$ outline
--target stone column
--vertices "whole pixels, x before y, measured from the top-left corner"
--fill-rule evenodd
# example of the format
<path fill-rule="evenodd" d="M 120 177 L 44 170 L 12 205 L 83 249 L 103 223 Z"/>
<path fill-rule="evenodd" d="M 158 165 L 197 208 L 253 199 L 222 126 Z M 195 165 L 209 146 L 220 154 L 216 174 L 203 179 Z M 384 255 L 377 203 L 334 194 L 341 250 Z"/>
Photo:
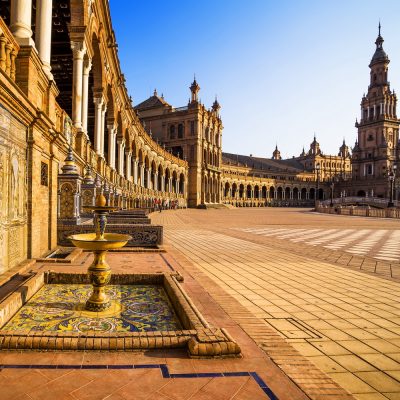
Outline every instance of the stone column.
<path fill-rule="evenodd" d="M 165 177 L 163 174 L 161 177 L 161 187 L 160 189 L 163 193 L 165 190 Z"/>
<path fill-rule="evenodd" d="M 139 165 L 140 169 L 140 186 L 144 187 L 144 181 L 145 167 L 143 163 Z"/>
<path fill-rule="evenodd" d="M 133 161 L 133 180 L 134 184 L 138 184 L 138 163 L 137 159 L 134 158 Z"/>
<path fill-rule="evenodd" d="M 125 164 L 126 170 L 126 178 L 127 180 L 131 180 L 131 159 L 132 155 L 131 152 L 125 152 L 126 160 Z"/>
<path fill-rule="evenodd" d="M 101 114 L 101 120 L 100 139 L 100 154 L 103 158 L 104 156 L 104 149 L 105 131 L 105 115 L 107 108 L 105 103 L 104 102 L 102 107 Z"/>
<path fill-rule="evenodd" d="M 116 146 L 115 147 L 116 141 L 116 130 L 113 125 L 108 125 L 108 159 L 110 167 L 115 170 L 116 168 L 115 160 L 115 156 Z"/>
<path fill-rule="evenodd" d="M 41 60 L 43 64 L 43 69 L 46 74 L 50 80 L 53 80 L 53 77 L 51 73 L 50 57 L 51 53 L 51 43 L 52 21 L 52 0 L 37 0 L 36 9 L 36 23 L 35 40 L 37 49 Z"/>
<path fill-rule="evenodd" d="M 32 0 L 11 0 L 10 15 L 10 30 L 16 39 L 19 44 L 23 46 L 36 46 L 32 38 L 31 21 L 32 4 Z"/>
<path fill-rule="evenodd" d="M 102 119 L 103 97 L 101 95 L 100 97 L 96 97 L 94 98 L 95 110 L 95 114 L 94 143 L 94 149 L 98 155 L 101 155 L 101 133 L 102 123 L 101 119 Z"/>
<path fill-rule="evenodd" d="M 151 170 L 150 168 L 146 170 L 147 178 L 147 188 L 151 188 Z"/>
<path fill-rule="evenodd" d="M 172 177 L 170 177 L 169 180 L 168 184 L 169 192 L 172 193 L 173 193 Z"/>
<path fill-rule="evenodd" d="M 83 75 L 82 98 L 82 129 L 87 135 L 88 111 L 88 93 L 89 79 L 89 75 L 92 65 L 91 59 L 87 57 L 84 59 L 83 68 Z"/>
<path fill-rule="evenodd" d="M 158 190 L 158 174 L 159 173 L 155 172 L 154 177 L 154 186 L 153 188 L 154 190 Z"/>
<path fill-rule="evenodd" d="M 118 142 L 118 173 L 122 176 L 124 176 L 124 150 L 125 144 L 123 140 L 119 141 Z"/>
<path fill-rule="evenodd" d="M 86 50 L 84 42 L 78 42 L 74 41 L 76 42 L 71 42 L 71 48 L 73 52 L 73 73 L 72 108 L 72 118 L 74 126 L 80 130 L 82 129 L 82 93 L 83 71 L 83 58 L 85 54 Z"/>

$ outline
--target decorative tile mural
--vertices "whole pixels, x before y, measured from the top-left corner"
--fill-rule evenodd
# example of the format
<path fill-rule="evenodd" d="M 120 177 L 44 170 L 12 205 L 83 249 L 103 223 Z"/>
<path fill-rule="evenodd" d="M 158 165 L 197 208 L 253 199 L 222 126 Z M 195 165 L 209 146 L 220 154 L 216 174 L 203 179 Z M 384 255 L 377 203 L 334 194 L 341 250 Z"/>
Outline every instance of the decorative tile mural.
<path fill-rule="evenodd" d="M 122 332 L 180 330 L 181 326 L 163 287 L 155 285 L 111 285 L 107 287 L 107 293 L 110 297 L 112 304 L 110 308 L 104 312 L 99 313 L 86 311 L 84 307 L 86 299 L 91 295 L 92 285 L 77 285 L 49 284 L 40 289 L 2 329 L 9 331 L 57 331 L 92 332 Z"/>

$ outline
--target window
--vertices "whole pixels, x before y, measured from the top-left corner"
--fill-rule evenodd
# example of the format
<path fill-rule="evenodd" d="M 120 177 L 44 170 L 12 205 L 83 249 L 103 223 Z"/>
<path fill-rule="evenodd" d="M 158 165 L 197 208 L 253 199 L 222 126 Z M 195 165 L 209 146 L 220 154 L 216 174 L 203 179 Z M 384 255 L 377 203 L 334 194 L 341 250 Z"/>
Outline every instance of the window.
<path fill-rule="evenodd" d="M 46 186 L 48 186 L 48 165 L 47 163 L 41 162 L 41 185 Z"/>
<path fill-rule="evenodd" d="M 179 124 L 178 127 L 178 138 L 181 139 L 184 137 L 184 128 L 183 124 Z"/>
<path fill-rule="evenodd" d="M 191 121 L 190 126 L 190 131 L 192 136 L 195 135 L 195 122 L 193 121 Z"/>
<path fill-rule="evenodd" d="M 373 169 L 371 164 L 367 164 L 367 175 L 372 175 L 372 173 Z"/>
<path fill-rule="evenodd" d="M 373 141 L 374 139 L 372 134 L 369 134 L 367 138 L 367 141 Z"/>
<path fill-rule="evenodd" d="M 175 139 L 175 125 L 171 125 L 170 128 L 170 139 Z"/>

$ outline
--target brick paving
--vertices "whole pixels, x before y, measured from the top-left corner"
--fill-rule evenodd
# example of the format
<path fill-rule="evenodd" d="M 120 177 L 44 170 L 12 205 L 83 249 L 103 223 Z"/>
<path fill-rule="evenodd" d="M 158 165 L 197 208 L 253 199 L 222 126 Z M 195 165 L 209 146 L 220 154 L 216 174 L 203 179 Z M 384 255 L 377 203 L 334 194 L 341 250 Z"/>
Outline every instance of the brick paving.
<path fill-rule="evenodd" d="M 381 241 L 382 230 L 390 232 L 389 239 L 395 235 L 398 227 L 397 221 L 316 214 L 301 209 L 237 209 L 233 210 L 194 210 L 170 211 L 152 215 L 152 221 L 165 225 L 166 245 L 170 257 L 174 257 L 183 270 L 195 269 L 202 272 L 194 275 L 220 305 L 287 374 L 304 390 L 319 387 L 319 394 L 331 389 L 332 381 L 325 380 L 315 367 L 315 376 L 304 374 L 305 362 L 302 356 L 359 399 L 400 399 L 400 307 L 398 300 L 400 285 L 396 273 L 398 265 L 377 260 L 371 255 L 350 254 L 340 249 L 324 248 L 321 243 L 306 244 L 301 238 L 301 232 L 297 232 L 299 241 L 253 234 L 252 229 L 275 230 L 325 230 L 331 237 L 332 243 L 339 241 L 339 231 L 348 229 L 360 235 L 350 246 L 362 246 L 363 242 L 373 240 L 376 232 Z M 234 299 L 242 306 L 242 310 L 231 307 L 225 297 Z M 341 398 L 331 392 L 330 398 Z M 309 239 L 317 241 L 320 235 Z M 296 369 L 296 356 L 299 361 Z"/>
<path fill-rule="evenodd" d="M 108 255 L 108 260 L 114 272 L 125 273 L 162 272 L 167 273 L 179 271 L 185 279 L 182 285 L 200 311 L 211 325 L 225 328 L 241 346 L 243 357 L 239 359 L 190 359 L 185 350 L 110 352 L 0 351 L 0 400 L 19 399 L 29 400 L 62 399 L 76 400 L 91 399 L 127 400 L 131 399 L 196 400 L 248 400 L 277 399 L 281 400 L 330 399 L 334 398 L 350 400 L 352 397 L 302 357 L 268 326 L 262 326 L 260 331 L 252 321 L 257 321 L 246 309 L 205 275 L 194 265 L 181 266 L 179 254 L 158 253 L 115 252 Z M 250 331 L 269 335 L 279 352 L 297 360 L 298 366 L 290 362 L 294 378 L 290 378 L 283 366 L 286 361 L 277 362 L 270 359 L 249 336 Z M 88 253 L 83 253 L 74 263 L 68 264 L 37 263 L 33 269 L 40 271 L 52 270 L 58 272 L 84 272 L 93 259 Z M 228 314 L 227 308 L 235 311 L 249 325 L 243 327 Z"/>

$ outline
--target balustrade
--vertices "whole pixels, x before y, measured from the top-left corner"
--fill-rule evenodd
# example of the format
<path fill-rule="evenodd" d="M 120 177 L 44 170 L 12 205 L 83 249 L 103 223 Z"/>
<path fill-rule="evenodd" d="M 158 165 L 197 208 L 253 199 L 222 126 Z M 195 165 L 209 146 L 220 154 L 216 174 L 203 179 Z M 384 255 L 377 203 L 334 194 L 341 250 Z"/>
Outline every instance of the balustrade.
<path fill-rule="evenodd" d="M 15 60 L 19 51 L 19 46 L 17 42 L 13 36 L 2 18 L 0 16 L 0 68 L 11 80 L 15 81 L 15 75 L 16 69 L 15 64 Z"/>

